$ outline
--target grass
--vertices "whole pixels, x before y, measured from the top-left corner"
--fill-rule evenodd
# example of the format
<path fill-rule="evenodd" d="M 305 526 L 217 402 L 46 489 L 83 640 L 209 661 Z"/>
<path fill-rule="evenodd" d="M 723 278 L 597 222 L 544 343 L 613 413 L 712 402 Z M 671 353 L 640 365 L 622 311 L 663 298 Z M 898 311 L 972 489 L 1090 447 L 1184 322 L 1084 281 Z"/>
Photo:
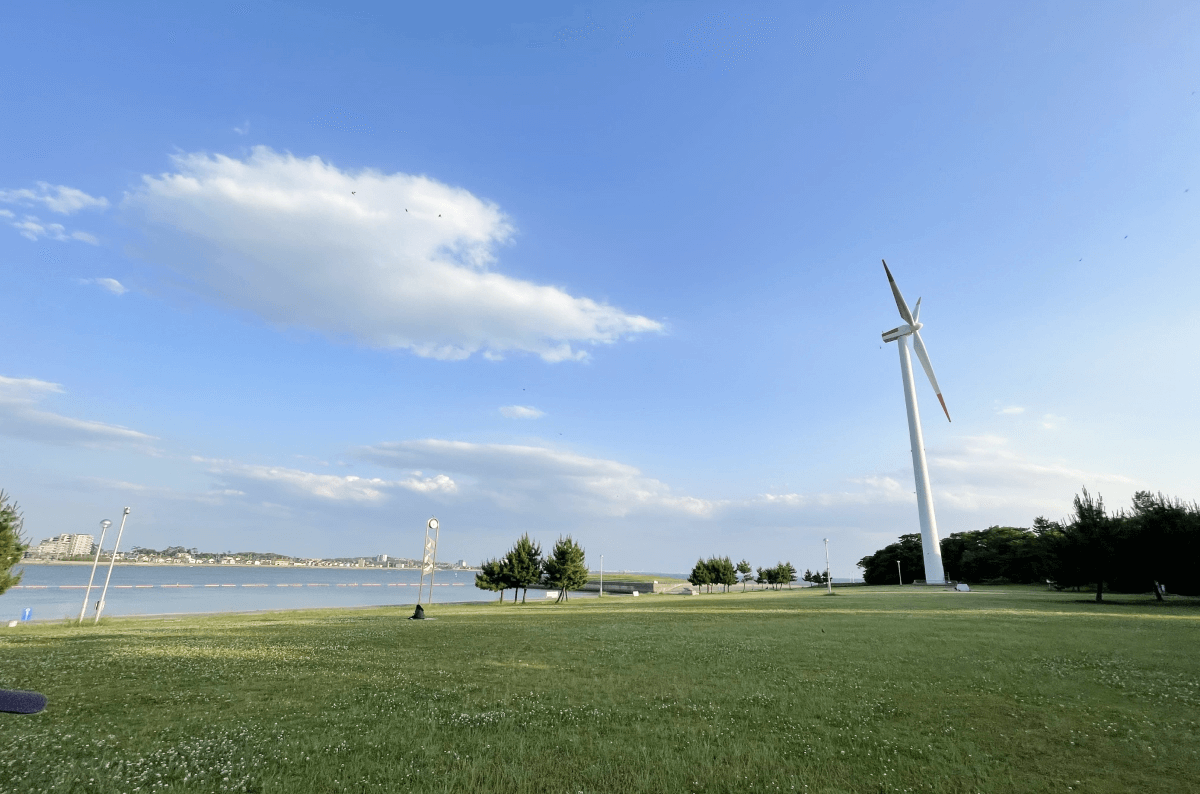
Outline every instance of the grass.
<path fill-rule="evenodd" d="M 1199 607 L 1132 597 L 1097 606 L 1083 596 L 1009 587 L 958 594 L 891 588 L 847 588 L 831 598 L 816 590 L 575 600 L 567 604 L 432 606 L 438 621 L 408 622 L 398 609 L 296 612 L 165 620 L 112 619 L 94 628 L 45 625 L 0 631 L 0 686 L 43 690 L 51 705 L 41 716 L 0 715 L 0 792 L 395 792 L 1180 792 L 1196 789 L 1200 774 Z"/>

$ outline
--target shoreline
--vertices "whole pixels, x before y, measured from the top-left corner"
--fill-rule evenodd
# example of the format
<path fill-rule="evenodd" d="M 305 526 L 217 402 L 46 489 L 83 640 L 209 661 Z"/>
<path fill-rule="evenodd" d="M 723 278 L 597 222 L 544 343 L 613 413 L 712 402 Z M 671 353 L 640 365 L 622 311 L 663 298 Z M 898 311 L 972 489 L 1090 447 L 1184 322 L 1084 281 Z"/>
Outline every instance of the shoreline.
<path fill-rule="evenodd" d="M 258 565 L 242 563 L 163 563 L 135 562 L 118 560 L 113 567 L 132 566 L 167 568 L 203 568 L 222 569 L 226 568 L 279 569 L 292 569 L 296 568 L 359 571 L 369 570 L 376 571 L 420 571 L 420 567 L 381 567 L 375 566 L 295 565 L 280 566 L 276 565 Z M 29 565 L 60 566 L 90 566 L 95 564 L 91 561 L 65 560 L 43 560 L 21 559 L 13 567 Z M 441 567 L 434 569 L 438 572 L 482 572 L 479 568 Z M 102 558 L 98 565 L 107 567 L 108 561 Z"/>

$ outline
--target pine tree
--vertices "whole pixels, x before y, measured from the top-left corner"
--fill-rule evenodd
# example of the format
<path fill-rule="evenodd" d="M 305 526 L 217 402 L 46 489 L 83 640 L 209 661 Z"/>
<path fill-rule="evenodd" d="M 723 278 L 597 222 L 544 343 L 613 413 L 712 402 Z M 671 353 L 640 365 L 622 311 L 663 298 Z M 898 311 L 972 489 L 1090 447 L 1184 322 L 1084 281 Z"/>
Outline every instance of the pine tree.
<path fill-rule="evenodd" d="M 493 558 L 481 564 L 480 571 L 475 578 L 475 586 L 481 590 L 500 591 L 500 600 L 503 601 L 504 593 L 503 565 Z"/>
<path fill-rule="evenodd" d="M 584 550 L 569 535 L 564 538 L 560 537 L 550 555 L 543 564 L 547 585 L 560 590 L 556 604 L 569 600 L 568 591 L 582 589 L 588 580 L 588 570 L 586 566 Z"/>
<path fill-rule="evenodd" d="M 28 546 L 22 538 L 23 517 L 17 504 L 9 501 L 9 496 L 0 490 L 0 595 L 20 582 L 23 572 L 13 575 L 12 569 L 21 559 Z"/>
<path fill-rule="evenodd" d="M 738 563 L 736 569 L 738 573 L 742 575 L 743 591 L 744 593 L 746 589 L 746 583 L 752 578 L 748 575 L 751 573 L 752 569 L 749 563 L 744 559 Z"/>
<path fill-rule="evenodd" d="M 532 542 L 527 532 L 516 543 L 507 556 L 507 570 L 512 586 L 523 591 L 521 602 L 525 604 L 528 586 L 538 583 L 542 576 L 542 551 L 539 543 Z"/>

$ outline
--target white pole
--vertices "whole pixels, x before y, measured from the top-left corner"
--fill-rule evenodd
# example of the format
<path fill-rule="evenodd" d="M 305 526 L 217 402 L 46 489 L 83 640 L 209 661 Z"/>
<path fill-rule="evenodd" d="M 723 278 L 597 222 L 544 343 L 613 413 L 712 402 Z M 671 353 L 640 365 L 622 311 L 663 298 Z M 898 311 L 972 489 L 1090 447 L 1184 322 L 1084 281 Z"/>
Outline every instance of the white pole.
<path fill-rule="evenodd" d="M 115 543 L 111 558 L 110 563 L 101 597 L 97 604 L 96 614 L 94 624 L 98 624 L 98 622 L 105 604 L 106 593 L 115 561 L 115 559 L 127 517 L 131 511 L 128 506 L 124 508 L 122 520 L 119 530 L 118 537 Z"/>
<path fill-rule="evenodd" d="M 827 587 L 827 593 L 831 594 L 832 592 L 831 585 L 830 570 L 828 544 L 828 538 L 824 539 L 827 561 L 827 565 L 825 575 Z"/>
<path fill-rule="evenodd" d="M 601 560 L 600 567 L 600 588 L 598 597 L 602 597 L 603 593 L 603 574 L 604 570 L 603 565 L 603 555 L 601 555 L 600 560 Z"/>
<path fill-rule="evenodd" d="M 432 567 L 430 575 L 430 589 L 427 604 L 432 604 L 432 588 L 434 585 L 434 579 L 436 571 L 437 547 L 440 534 L 440 522 L 437 522 L 435 530 L 435 535 L 433 553 Z"/>
<path fill-rule="evenodd" d="M 97 545 L 96 553 L 87 588 L 85 594 L 78 623 L 77 625 L 81 625 L 83 618 L 85 614 L 87 605 L 90 599 L 90 591 L 92 588 L 94 577 L 107 528 L 111 525 L 111 521 L 106 519 L 100 522 L 102 530 L 99 542 Z"/>
<path fill-rule="evenodd" d="M 900 337 L 897 341 L 901 365 L 912 452 L 914 476 L 922 538 L 922 547 L 926 581 L 929 584 L 943 584 L 945 579 L 924 447 L 907 337 Z"/>
<path fill-rule="evenodd" d="M 900 586 L 901 584 L 902 586 L 901 564 L 899 560 L 897 560 L 898 578 Z"/>

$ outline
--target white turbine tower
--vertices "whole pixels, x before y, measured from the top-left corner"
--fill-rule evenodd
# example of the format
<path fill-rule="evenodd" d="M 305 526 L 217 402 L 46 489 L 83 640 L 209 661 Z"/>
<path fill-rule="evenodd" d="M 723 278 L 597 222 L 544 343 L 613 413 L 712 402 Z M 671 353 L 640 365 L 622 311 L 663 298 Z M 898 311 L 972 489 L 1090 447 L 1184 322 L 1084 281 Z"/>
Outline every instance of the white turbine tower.
<path fill-rule="evenodd" d="M 912 454 L 926 582 L 941 584 L 945 579 L 924 447 L 914 381 L 907 342 L 908 337 L 912 337 L 914 350 L 926 374 L 949 421 L 950 417 L 919 331 L 924 326 L 919 321 L 920 297 L 911 313 L 884 260 L 884 268 L 904 324 L 882 334 L 884 342 L 898 342 Z"/>

